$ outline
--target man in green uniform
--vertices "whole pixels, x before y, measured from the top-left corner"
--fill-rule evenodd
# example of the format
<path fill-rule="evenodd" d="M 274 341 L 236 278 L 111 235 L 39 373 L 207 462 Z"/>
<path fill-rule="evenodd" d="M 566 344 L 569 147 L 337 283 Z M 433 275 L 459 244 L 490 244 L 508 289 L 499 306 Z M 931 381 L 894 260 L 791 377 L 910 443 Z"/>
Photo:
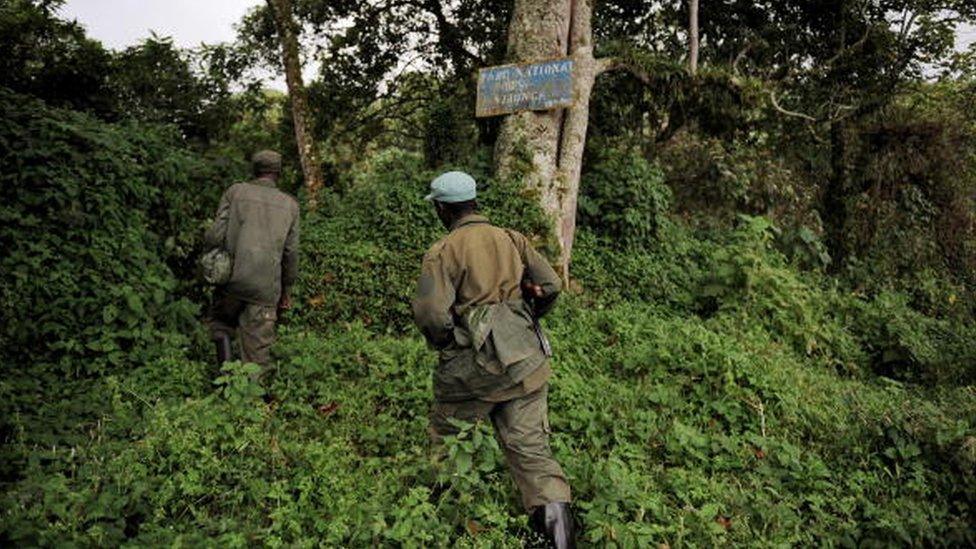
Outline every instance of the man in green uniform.
<path fill-rule="evenodd" d="M 275 339 L 275 325 L 279 311 L 290 308 L 290 290 L 297 277 L 299 242 L 299 205 L 293 197 L 277 189 L 276 185 L 281 169 L 281 156 L 274 151 L 260 151 L 251 158 L 255 177 L 251 182 L 234 184 L 225 191 L 220 201 L 214 223 L 205 234 L 206 244 L 211 247 L 222 247 L 233 257 L 233 266 L 228 284 L 217 288 L 211 315 L 210 329 L 217 348 L 218 364 L 231 360 L 231 339 L 234 332 L 238 333 L 242 361 L 261 365 L 263 374 L 270 364 L 270 348 Z"/>
<path fill-rule="evenodd" d="M 429 422 L 434 445 L 458 431 L 450 422 L 451 418 L 472 422 L 490 419 L 534 529 L 559 548 L 574 546 L 573 523 L 569 508 L 570 488 L 560 465 L 553 459 L 548 442 L 547 395 L 551 370 L 543 336 L 535 321 L 551 308 L 560 290 L 560 280 L 547 261 L 517 232 L 493 226 L 477 212 L 475 180 L 463 172 L 448 172 L 433 180 L 429 197 L 449 234 L 433 245 L 425 256 L 413 310 L 417 324 L 430 344 L 439 351 L 439 363 L 433 379 L 435 401 Z"/>

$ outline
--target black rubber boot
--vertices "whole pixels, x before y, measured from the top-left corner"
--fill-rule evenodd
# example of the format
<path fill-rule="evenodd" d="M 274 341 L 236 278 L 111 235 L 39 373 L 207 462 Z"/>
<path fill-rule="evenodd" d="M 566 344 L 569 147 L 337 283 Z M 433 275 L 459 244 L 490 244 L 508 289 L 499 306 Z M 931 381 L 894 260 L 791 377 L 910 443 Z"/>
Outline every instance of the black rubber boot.
<path fill-rule="evenodd" d="M 230 337 L 227 333 L 219 332 L 213 335 L 213 340 L 215 344 L 217 361 L 218 367 L 231 360 L 232 360 L 231 341 Z"/>
<path fill-rule="evenodd" d="M 569 503 L 563 502 L 556 502 L 535 508 L 530 518 L 530 527 L 538 534 L 544 538 L 549 546 L 556 549 L 571 549 L 576 547 L 574 525 Z"/>

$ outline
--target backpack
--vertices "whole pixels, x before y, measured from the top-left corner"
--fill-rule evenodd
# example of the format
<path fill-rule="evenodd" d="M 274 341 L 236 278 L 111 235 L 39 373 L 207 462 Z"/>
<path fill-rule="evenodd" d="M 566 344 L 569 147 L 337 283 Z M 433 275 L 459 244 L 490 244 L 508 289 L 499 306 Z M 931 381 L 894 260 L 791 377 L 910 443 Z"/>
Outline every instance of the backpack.
<path fill-rule="evenodd" d="M 207 251 L 199 260 L 202 277 L 209 284 L 217 286 L 225 284 L 229 282 L 231 278 L 233 269 L 233 257 L 229 252 L 220 247 Z"/>

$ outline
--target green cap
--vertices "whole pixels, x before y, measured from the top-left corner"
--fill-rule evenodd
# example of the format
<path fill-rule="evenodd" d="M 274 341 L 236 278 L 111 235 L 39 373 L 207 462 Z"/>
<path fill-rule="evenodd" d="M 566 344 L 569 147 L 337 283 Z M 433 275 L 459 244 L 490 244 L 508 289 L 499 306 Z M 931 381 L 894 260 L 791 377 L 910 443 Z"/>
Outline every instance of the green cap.
<path fill-rule="evenodd" d="M 254 154 L 251 160 L 254 173 L 258 174 L 267 173 L 280 173 L 281 167 L 281 155 L 275 151 L 267 150 L 263 150 Z"/>
<path fill-rule="evenodd" d="M 463 172 L 457 171 L 451 171 L 440 175 L 432 181 L 430 187 L 431 193 L 424 198 L 429 201 L 435 201 L 447 203 L 456 203 L 469 201 L 475 199 L 477 195 L 476 190 L 476 183 L 473 177 Z"/>

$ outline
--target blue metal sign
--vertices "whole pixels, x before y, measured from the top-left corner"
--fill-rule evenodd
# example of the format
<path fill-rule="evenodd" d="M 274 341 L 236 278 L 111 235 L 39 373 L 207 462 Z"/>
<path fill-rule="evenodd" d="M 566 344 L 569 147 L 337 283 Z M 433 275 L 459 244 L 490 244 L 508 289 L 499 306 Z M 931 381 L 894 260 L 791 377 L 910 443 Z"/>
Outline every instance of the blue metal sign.
<path fill-rule="evenodd" d="M 545 110 L 571 106 L 573 102 L 573 60 L 568 58 L 535 63 L 506 65 L 484 68 L 479 71 L 476 116 L 481 117 L 499 115 L 524 110 Z"/>

